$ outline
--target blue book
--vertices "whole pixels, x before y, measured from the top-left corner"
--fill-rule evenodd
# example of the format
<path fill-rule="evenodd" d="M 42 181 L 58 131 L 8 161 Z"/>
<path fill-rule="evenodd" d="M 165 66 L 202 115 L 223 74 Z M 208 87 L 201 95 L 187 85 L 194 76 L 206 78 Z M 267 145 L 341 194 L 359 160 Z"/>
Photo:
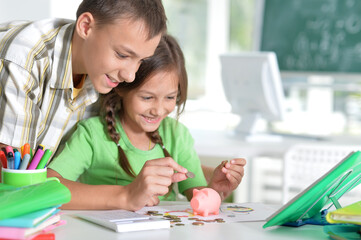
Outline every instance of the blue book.
<path fill-rule="evenodd" d="M 17 217 L 0 220 L 0 226 L 9 227 L 30 228 L 37 226 L 39 224 L 45 220 L 52 216 L 59 211 L 58 206 L 55 207 L 47 208 L 19 216 Z"/>

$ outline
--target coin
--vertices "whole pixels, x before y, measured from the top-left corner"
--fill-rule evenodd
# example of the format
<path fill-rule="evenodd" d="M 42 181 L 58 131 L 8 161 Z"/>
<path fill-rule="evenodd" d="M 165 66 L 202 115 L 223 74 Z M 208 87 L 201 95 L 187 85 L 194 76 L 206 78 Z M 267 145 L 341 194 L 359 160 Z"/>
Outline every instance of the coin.
<path fill-rule="evenodd" d="M 195 176 L 196 175 L 192 172 L 187 172 L 186 175 L 188 178 L 194 178 Z"/>
<path fill-rule="evenodd" d="M 205 225 L 203 224 L 205 223 L 201 222 L 196 221 L 198 222 L 193 222 L 192 225 Z"/>
<path fill-rule="evenodd" d="M 179 220 L 177 219 L 174 220 L 171 220 L 171 223 L 174 223 L 181 222 L 180 218 Z"/>
<path fill-rule="evenodd" d="M 154 214 L 158 213 L 158 211 L 147 211 L 147 214 Z"/>
<path fill-rule="evenodd" d="M 216 222 L 216 220 L 212 219 L 214 220 L 203 220 L 203 222 L 208 222 L 206 223 L 212 222 Z"/>
<path fill-rule="evenodd" d="M 184 226 L 186 224 L 178 223 L 174 225 L 178 226 Z"/>

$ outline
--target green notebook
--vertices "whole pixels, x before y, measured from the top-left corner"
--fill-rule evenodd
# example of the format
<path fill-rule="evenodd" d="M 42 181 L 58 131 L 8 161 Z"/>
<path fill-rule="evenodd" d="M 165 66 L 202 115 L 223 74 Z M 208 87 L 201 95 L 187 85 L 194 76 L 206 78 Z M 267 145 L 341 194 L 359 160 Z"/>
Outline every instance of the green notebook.
<path fill-rule="evenodd" d="M 360 201 L 344 207 L 328 213 L 326 216 L 326 220 L 331 223 L 348 223 L 361 225 L 361 201 Z"/>
<path fill-rule="evenodd" d="M 43 209 L 66 203 L 70 201 L 71 195 L 69 189 L 59 182 L 54 180 L 55 181 L 48 181 L 41 183 L 33 185 L 22 187 L 14 187 L 1 183 L 0 184 L 0 220 L 15 217 Z"/>
<path fill-rule="evenodd" d="M 309 219 L 316 216 L 325 207 L 332 203 L 334 203 L 339 208 L 337 200 L 346 192 L 350 190 L 358 184 L 361 176 L 361 151 L 351 153 L 344 159 L 328 172 L 316 181 L 302 192 L 292 199 L 267 219 L 267 221 L 263 228 L 290 223 L 296 223 L 302 220 Z M 296 224 L 292 226 L 297 226 Z"/>

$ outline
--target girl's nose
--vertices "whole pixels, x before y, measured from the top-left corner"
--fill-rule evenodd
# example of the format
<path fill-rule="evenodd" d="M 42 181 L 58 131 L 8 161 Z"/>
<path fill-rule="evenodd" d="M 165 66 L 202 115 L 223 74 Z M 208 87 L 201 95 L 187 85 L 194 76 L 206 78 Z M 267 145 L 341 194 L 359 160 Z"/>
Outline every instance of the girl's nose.
<path fill-rule="evenodd" d="M 151 110 L 151 114 L 155 116 L 161 116 L 163 112 L 163 108 L 161 103 L 158 101 L 156 101 L 153 105 L 152 109 Z"/>

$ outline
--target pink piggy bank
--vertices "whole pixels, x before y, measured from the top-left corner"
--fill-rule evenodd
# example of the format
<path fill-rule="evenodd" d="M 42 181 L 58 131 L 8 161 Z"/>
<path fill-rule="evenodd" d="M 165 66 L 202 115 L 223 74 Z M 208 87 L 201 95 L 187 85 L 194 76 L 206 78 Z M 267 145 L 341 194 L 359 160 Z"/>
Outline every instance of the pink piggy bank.
<path fill-rule="evenodd" d="M 190 204 L 193 210 L 193 214 L 196 215 L 200 215 L 206 217 L 209 215 L 215 214 L 215 215 L 219 213 L 219 208 L 221 203 L 221 199 L 219 194 L 214 190 L 211 188 L 204 188 L 200 190 L 196 189 L 193 190 L 193 196 L 190 202 Z"/>

